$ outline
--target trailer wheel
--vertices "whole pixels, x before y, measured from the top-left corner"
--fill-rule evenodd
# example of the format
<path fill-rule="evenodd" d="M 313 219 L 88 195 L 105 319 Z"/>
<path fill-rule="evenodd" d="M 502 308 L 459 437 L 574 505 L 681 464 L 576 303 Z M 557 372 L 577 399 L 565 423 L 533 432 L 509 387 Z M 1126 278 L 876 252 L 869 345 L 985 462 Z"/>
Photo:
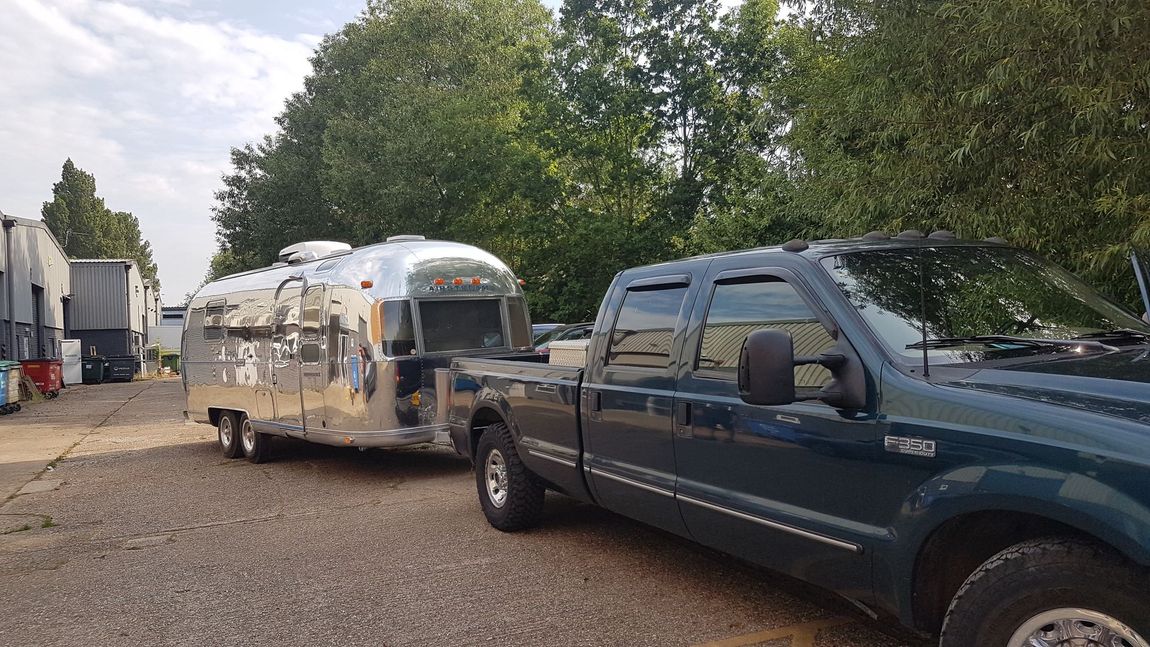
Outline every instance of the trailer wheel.
<path fill-rule="evenodd" d="M 545 489 L 535 476 L 522 464 L 506 424 L 497 423 L 489 426 L 478 441 L 475 464 L 477 487 L 482 509 L 489 523 L 499 530 L 509 532 L 530 528 L 538 523 L 544 501 Z"/>
<path fill-rule="evenodd" d="M 270 458 L 270 436 L 255 431 L 246 415 L 243 415 L 240 422 L 240 430 L 239 437 L 243 455 L 252 463 L 264 463 Z"/>
<path fill-rule="evenodd" d="M 972 645 L 1027 647 L 1034 645 L 1061 645 L 1150 647 L 1150 624 L 1145 611 L 1150 600 L 1145 591 L 1146 571 L 1111 552 L 1093 544 L 1073 539 L 1047 539 L 1027 541 L 1008 548 L 991 558 L 970 576 L 956 594 L 947 613 L 939 647 L 964 647 Z"/>
<path fill-rule="evenodd" d="M 218 425 L 218 439 L 223 455 L 227 458 L 238 458 L 242 453 L 240 445 L 239 434 L 238 415 L 233 412 L 221 412 L 219 416 Z"/>

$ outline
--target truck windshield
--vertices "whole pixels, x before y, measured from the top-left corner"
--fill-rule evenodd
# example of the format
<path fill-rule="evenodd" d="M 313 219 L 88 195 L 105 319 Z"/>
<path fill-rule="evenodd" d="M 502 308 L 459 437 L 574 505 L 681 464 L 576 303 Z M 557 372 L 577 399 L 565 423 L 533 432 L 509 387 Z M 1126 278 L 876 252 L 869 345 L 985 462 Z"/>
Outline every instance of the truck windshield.
<path fill-rule="evenodd" d="M 920 362 L 924 322 L 927 340 L 942 340 L 992 335 L 1057 340 L 1102 339 L 1109 343 L 1145 343 L 1150 327 L 1064 270 L 1017 249 L 994 246 L 945 246 L 871 250 L 825 258 L 822 262 L 844 294 L 886 346 L 896 354 Z M 1061 352 L 1065 347 L 983 340 L 928 345 L 931 363 L 959 363 L 1038 353 Z"/>
<path fill-rule="evenodd" d="M 420 324 L 425 352 L 432 353 L 507 347 L 509 342 L 504 338 L 501 299 L 460 299 L 419 301 Z"/>

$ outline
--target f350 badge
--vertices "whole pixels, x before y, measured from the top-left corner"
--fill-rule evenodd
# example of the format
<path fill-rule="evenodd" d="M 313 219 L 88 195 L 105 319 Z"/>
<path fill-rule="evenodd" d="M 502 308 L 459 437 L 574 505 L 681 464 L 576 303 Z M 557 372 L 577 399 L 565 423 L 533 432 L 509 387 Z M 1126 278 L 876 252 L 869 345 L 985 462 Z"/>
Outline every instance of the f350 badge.
<path fill-rule="evenodd" d="M 884 441 L 884 448 L 886 452 L 932 458 L 936 456 L 936 441 L 922 438 L 911 437 L 885 436 Z"/>

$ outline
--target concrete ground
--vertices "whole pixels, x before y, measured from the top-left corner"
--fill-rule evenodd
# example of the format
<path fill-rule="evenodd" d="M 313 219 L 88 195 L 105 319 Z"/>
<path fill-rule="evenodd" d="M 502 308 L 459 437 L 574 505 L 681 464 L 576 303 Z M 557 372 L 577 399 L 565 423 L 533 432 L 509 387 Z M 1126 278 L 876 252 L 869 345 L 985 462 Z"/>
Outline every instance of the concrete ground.
<path fill-rule="evenodd" d="M 260 466 L 221 457 L 212 428 L 183 422 L 183 394 L 178 380 L 68 388 L 58 400 L 41 403 L 0 419 L 0 551 L 0 645 L 395 645 L 768 645 L 772 647 L 889 647 L 908 644 L 828 595 L 599 509 L 559 496 L 548 496 L 546 519 L 537 531 L 503 534 L 487 525 L 479 508 L 469 463 L 443 448 L 361 452 L 279 441 L 273 461 Z"/>

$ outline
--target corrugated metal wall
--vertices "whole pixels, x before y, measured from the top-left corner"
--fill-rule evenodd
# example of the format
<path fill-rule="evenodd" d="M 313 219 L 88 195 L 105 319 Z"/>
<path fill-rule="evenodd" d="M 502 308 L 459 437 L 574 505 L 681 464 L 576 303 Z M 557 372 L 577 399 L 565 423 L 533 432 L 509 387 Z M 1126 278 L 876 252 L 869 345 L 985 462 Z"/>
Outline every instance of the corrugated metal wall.
<path fill-rule="evenodd" d="M 70 326 L 74 330 L 129 329 L 125 261 L 96 262 L 74 261 L 71 265 L 72 291 L 75 296 L 72 301 Z M 141 325 L 138 321 L 132 329 L 138 330 Z M 140 275 L 136 270 L 136 281 Z"/>
<path fill-rule="evenodd" d="M 11 240 L 12 257 L 8 264 L 17 273 L 13 275 L 12 305 L 15 323 L 33 324 L 34 319 L 32 285 L 43 287 L 43 305 L 42 322 L 45 327 L 63 330 L 64 324 L 62 296 L 71 293 L 71 280 L 68 260 L 43 224 L 37 221 L 15 218 L 16 226 L 8 230 Z M 23 273 L 23 268 L 27 268 L 27 274 Z"/>

